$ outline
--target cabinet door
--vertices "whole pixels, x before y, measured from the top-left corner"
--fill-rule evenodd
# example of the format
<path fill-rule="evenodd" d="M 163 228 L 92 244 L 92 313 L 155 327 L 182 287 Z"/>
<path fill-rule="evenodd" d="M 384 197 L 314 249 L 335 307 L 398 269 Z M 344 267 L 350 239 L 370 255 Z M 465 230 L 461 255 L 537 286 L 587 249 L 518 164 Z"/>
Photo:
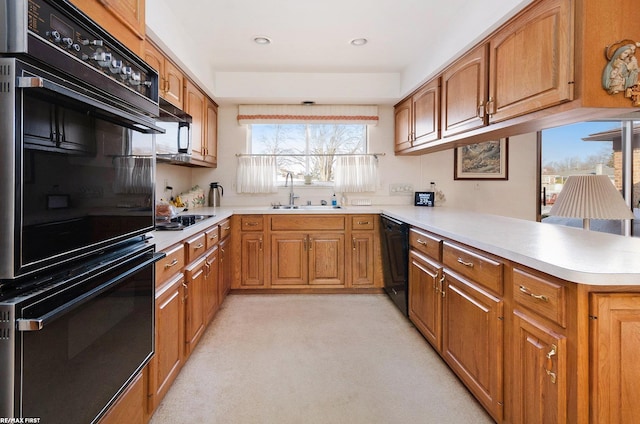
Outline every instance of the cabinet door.
<path fill-rule="evenodd" d="M 308 268 L 309 274 L 308 283 L 314 285 L 343 285 L 345 282 L 345 273 L 344 234 L 333 234 L 316 233 L 308 235 L 308 259 L 309 263 Z"/>
<path fill-rule="evenodd" d="M 205 261 L 205 283 L 204 296 L 205 322 L 209 322 L 213 317 L 217 311 L 219 303 L 218 295 L 219 297 L 219 266 L 220 262 L 219 257 L 219 249 L 216 245 L 212 250 L 207 253 Z"/>
<path fill-rule="evenodd" d="M 591 319 L 591 368 L 592 380 L 590 422 L 602 424 L 609 423 L 636 423 L 640 414 L 640 388 L 638 384 L 640 377 L 640 364 L 637 358 L 640 351 L 640 294 L 592 294 L 590 314 L 596 319 Z"/>
<path fill-rule="evenodd" d="M 147 421 L 144 404 L 145 400 L 145 380 L 143 371 L 134 378 L 126 389 L 118 398 L 114 404 L 109 409 L 105 415 L 99 420 L 99 424 L 118 424 L 122 423 L 133 424 L 145 424 Z"/>
<path fill-rule="evenodd" d="M 412 110 L 412 99 L 410 98 L 395 106 L 395 153 L 400 152 L 411 147 L 411 143 L 413 134 L 412 123 L 413 125 Z"/>
<path fill-rule="evenodd" d="M 185 356 L 187 356 L 192 352 L 204 331 L 204 324 L 205 316 L 204 312 L 205 282 L 205 256 L 186 269 L 186 275 L 185 300 L 186 304 L 185 347 Z"/>
<path fill-rule="evenodd" d="M 374 273 L 374 234 L 370 232 L 352 232 L 351 273 L 351 283 L 353 287 L 373 286 L 375 282 Z"/>
<path fill-rule="evenodd" d="M 414 124 L 414 140 L 412 144 L 414 146 L 439 139 L 440 135 L 440 79 L 437 78 L 424 86 L 412 96 Z"/>
<path fill-rule="evenodd" d="M 307 250 L 308 246 L 307 235 L 302 233 L 280 233 L 271 235 L 271 253 L 272 257 L 271 274 L 271 285 L 300 285 L 307 284 L 308 268 Z"/>
<path fill-rule="evenodd" d="M 240 286 L 259 287 L 264 286 L 264 264 L 263 241 L 263 234 L 261 233 L 243 233 L 241 237 L 241 279 Z"/>
<path fill-rule="evenodd" d="M 211 100 L 207 99 L 206 118 L 205 154 L 205 160 L 213 165 L 217 165 L 217 106 Z"/>
<path fill-rule="evenodd" d="M 162 89 L 162 97 L 170 103 L 183 110 L 184 104 L 184 74 L 170 61 L 165 59 L 164 66 L 164 85 Z"/>
<path fill-rule="evenodd" d="M 191 133 L 191 139 L 192 153 L 193 157 L 204 161 L 205 154 L 204 149 L 205 107 L 205 98 L 203 93 L 189 80 L 185 80 L 185 111 L 192 116 Z"/>
<path fill-rule="evenodd" d="M 513 394 L 514 408 L 514 422 L 526 424 L 549 423 L 566 423 L 567 412 L 566 343 L 566 337 L 540 324 L 526 314 L 516 310 L 514 314 L 515 335 L 514 346 L 514 363 L 515 367 L 513 376 L 514 388 Z"/>
<path fill-rule="evenodd" d="M 184 276 L 181 274 L 158 290 L 156 298 L 155 354 L 150 363 L 150 380 L 149 384 L 150 400 L 150 409 L 155 410 L 178 374 L 184 362 L 184 350 L 183 352 L 185 322 L 184 317 Z"/>
<path fill-rule="evenodd" d="M 442 356 L 496 421 L 502 421 L 503 383 L 503 304 L 502 300 L 485 291 L 478 286 L 445 269 L 446 288 L 444 302 Z"/>
<path fill-rule="evenodd" d="M 442 266 L 411 250 L 410 254 L 409 277 L 409 317 L 416 327 L 436 350 L 441 351 L 442 345 L 442 301 L 444 292 L 441 279 L 442 275 Z"/>
<path fill-rule="evenodd" d="M 482 127 L 486 125 L 485 111 L 488 87 L 487 76 L 487 45 L 483 44 L 469 52 L 444 71 L 442 79 L 442 135 L 446 137 L 462 132 Z"/>
<path fill-rule="evenodd" d="M 571 0 L 552 0 L 539 3 L 511 22 L 490 39 L 490 72 L 490 103 L 488 109 L 490 123 L 497 122 L 555 105 L 573 99 L 573 56 L 571 24 Z"/>
<path fill-rule="evenodd" d="M 164 76 L 165 72 L 164 66 L 165 62 L 164 54 L 157 49 L 154 45 L 147 41 L 145 44 L 144 58 L 145 62 L 153 68 L 158 72 L 159 80 L 159 95 L 164 98 L 164 93 L 163 91 L 166 84 Z"/>
<path fill-rule="evenodd" d="M 230 250 L 229 248 L 230 238 L 228 236 L 219 242 L 219 261 L 220 259 L 219 268 L 219 303 L 222 304 L 231 287 L 232 258 L 230 256 Z"/>

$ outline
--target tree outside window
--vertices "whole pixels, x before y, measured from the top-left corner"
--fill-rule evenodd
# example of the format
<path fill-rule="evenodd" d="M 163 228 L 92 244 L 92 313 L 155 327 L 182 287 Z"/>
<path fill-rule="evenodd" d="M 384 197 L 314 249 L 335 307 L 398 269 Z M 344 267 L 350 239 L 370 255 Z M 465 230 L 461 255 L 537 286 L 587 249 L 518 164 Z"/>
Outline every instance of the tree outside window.
<path fill-rule="evenodd" d="M 277 159 L 277 175 L 278 181 L 284 183 L 287 173 L 291 173 L 295 180 L 304 181 L 306 176 L 310 176 L 310 181 L 316 184 L 330 183 L 334 181 L 336 155 L 351 154 L 362 154 L 367 153 L 367 130 L 366 125 L 342 124 L 252 124 L 249 128 L 249 153 L 254 154 L 266 154 L 275 155 Z"/>

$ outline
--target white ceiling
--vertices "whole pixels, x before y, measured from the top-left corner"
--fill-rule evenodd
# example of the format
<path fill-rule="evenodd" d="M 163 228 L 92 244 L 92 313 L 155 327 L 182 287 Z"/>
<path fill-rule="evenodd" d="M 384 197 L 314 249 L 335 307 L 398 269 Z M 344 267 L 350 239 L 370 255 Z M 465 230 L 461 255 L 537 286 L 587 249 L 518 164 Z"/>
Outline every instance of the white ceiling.
<path fill-rule="evenodd" d="M 525 0 L 344 0 L 147 0 L 147 26 L 151 37 L 155 39 L 220 103 L 282 103 L 312 100 L 321 103 L 362 103 L 393 104 L 447 64 L 454 57 L 472 45 L 531 1 Z M 259 46 L 252 39 L 259 35 L 270 37 L 272 44 Z M 349 40 L 360 37 L 370 40 L 365 46 L 355 47 L 349 44 Z"/>

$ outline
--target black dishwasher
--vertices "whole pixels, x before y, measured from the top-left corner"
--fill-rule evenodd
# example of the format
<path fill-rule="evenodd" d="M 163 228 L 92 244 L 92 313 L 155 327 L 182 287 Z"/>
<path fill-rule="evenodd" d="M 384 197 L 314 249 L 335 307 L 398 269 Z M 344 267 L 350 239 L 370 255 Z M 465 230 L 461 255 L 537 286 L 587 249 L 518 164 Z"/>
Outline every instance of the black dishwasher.
<path fill-rule="evenodd" d="M 409 225 L 405 223 L 385 215 L 381 215 L 381 242 L 383 259 L 382 259 L 384 278 L 384 290 L 405 316 L 408 316 L 408 265 L 409 243 Z"/>

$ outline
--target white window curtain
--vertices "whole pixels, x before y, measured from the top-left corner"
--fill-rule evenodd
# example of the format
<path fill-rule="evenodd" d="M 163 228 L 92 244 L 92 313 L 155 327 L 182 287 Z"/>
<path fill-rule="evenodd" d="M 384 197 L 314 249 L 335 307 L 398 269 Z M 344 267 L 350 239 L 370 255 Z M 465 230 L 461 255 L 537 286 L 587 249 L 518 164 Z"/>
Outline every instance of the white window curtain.
<path fill-rule="evenodd" d="M 275 157 L 269 156 L 242 156 L 238 157 L 237 178 L 237 192 L 254 194 L 263 193 L 277 193 L 276 178 L 276 161 Z"/>
<path fill-rule="evenodd" d="M 281 123 L 295 124 L 300 123 L 327 124 L 354 124 L 377 125 L 379 119 L 378 114 L 378 107 L 374 105 L 239 105 L 237 119 L 239 124 L 258 124 Z"/>
<path fill-rule="evenodd" d="M 372 192 L 376 191 L 379 182 L 378 169 L 378 160 L 376 156 L 372 155 L 349 155 L 347 156 L 337 156 L 336 160 L 335 175 L 334 181 L 335 183 L 335 190 L 339 192 L 353 193 L 362 192 Z"/>

